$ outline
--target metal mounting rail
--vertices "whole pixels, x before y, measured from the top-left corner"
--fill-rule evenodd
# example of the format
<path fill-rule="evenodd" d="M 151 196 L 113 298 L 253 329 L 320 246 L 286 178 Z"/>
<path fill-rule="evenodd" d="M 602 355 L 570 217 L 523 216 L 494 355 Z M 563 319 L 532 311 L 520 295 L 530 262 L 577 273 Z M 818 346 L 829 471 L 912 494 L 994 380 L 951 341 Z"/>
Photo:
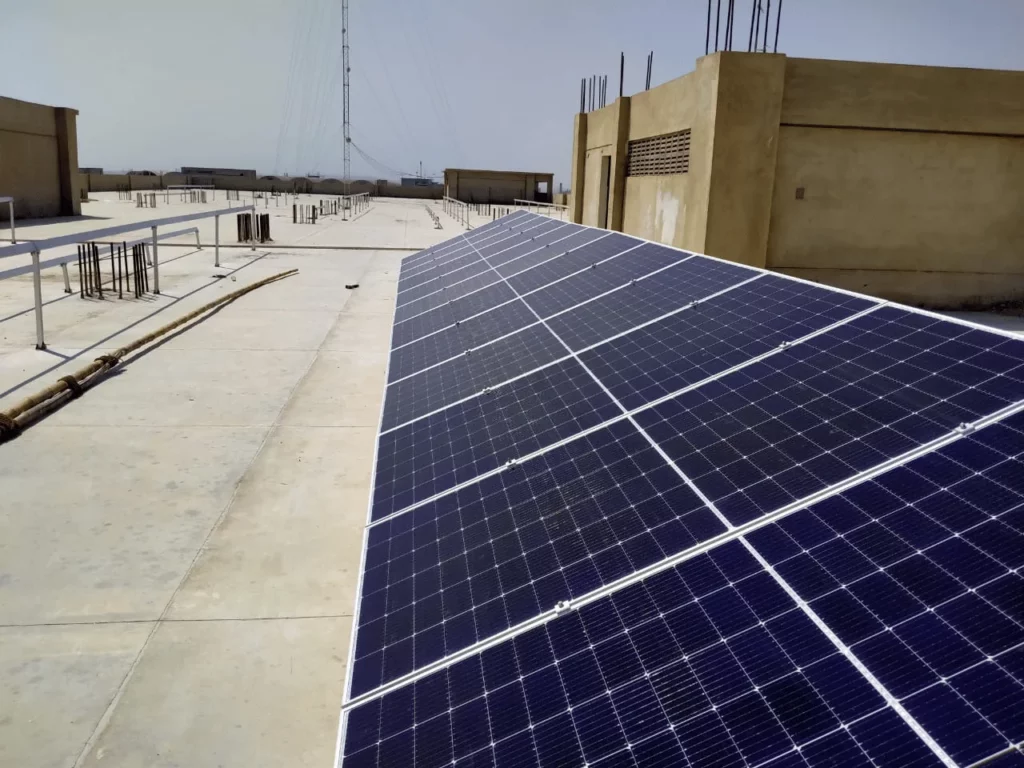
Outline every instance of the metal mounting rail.
<path fill-rule="evenodd" d="M 139 242 L 151 243 L 154 293 L 160 294 L 158 244 L 160 238 L 158 227 L 211 218 L 215 218 L 215 266 L 219 266 L 219 216 L 256 210 L 252 204 L 242 206 L 141 221 L 37 240 L 29 240 L 0 248 L 0 259 L 26 254 L 31 254 L 32 264 L 25 270 L 12 270 L 3 276 L 9 277 L 29 271 L 33 273 L 36 329 L 36 349 L 42 350 L 46 349 L 44 334 L 41 271 L 44 266 L 39 257 L 42 251 L 66 245 L 75 245 L 125 233 L 149 229 L 152 235 Z M 47 266 L 66 262 L 68 257 L 59 257 L 46 262 Z M 173 233 L 177 235 L 189 232 L 185 230 Z M 255 240 L 250 248 L 255 251 Z"/>

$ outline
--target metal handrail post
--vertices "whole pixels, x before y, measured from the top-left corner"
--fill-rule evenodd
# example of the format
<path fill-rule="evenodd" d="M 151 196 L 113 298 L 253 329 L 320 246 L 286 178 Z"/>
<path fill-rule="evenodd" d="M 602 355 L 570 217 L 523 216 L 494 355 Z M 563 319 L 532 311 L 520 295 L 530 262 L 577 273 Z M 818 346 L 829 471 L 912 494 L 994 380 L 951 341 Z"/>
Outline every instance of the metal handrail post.
<path fill-rule="evenodd" d="M 154 289 L 154 293 L 160 295 L 159 271 L 158 248 L 157 226 L 151 227 L 152 233 L 152 252 L 153 267 Z"/>
<path fill-rule="evenodd" d="M 31 255 L 33 266 L 33 276 L 35 307 L 36 333 L 37 335 L 36 350 L 45 350 L 46 346 L 44 338 L 43 311 L 41 284 L 40 253 L 37 247 L 31 251 Z"/>
<path fill-rule="evenodd" d="M 219 215 L 215 217 L 215 267 L 220 267 L 219 250 L 220 241 L 219 234 Z M 197 233 L 197 239 L 198 237 L 198 231 Z"/>
<path fill-rule="evenodd" d="M 64 291 L 67 295 L 72 293 L 68 269 L 66 262 L 62 262 L 61 265 L 65 287 Z"/>

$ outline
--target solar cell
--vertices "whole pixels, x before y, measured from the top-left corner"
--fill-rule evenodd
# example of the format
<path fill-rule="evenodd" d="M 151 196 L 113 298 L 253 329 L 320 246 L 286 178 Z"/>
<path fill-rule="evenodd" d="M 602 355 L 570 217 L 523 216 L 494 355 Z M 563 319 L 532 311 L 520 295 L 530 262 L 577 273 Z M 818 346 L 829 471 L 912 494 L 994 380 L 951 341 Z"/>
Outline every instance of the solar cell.
<path fill-rule="evenodd" d="M 346 765 L 683 765 L 790 766 L 1014 764 L 1024 724 L 1024 341 L 836 290 L 610 233 L 520 213 L 403 262 L 354 637 L 339 756 Z"/>
<path fill-rule="evenodd" d="M 582 228 L 575 228 L 563 238 L 530 251 L 511 260 L 504 260 L 499 264 L 495 264 L 494 268 L 500 275 L 507 277 L 532 268 L 540 264 L 557 258 L 561 259 L 570 253 L 578 253 L 582 247 L 598 240 L 602 240 L 615 236 L 613 234 Z M 500 259 L 488 259 L 491 264 Z M 619 235 L 611 242 L 618 242 Z"/>
<path fill-rule="evenodd" d="M 391 384 L 386 391 L 384 413 L 381 429 L 387 430 L 473 395 L 478 395 L 487 387 L 495 386 L 566 356 L 565 348 L 543 325 L 535 324 L 484 346 L 469 350 L 452 359 Z"/>
<path fill-rule="evenodd" d="M 583 352 L 581 359 L 628 409 L 637 408 L 775 349 L 780 343 L 800 338 L 875 305 L 873 301 L 852 295 L 840 294 L 821 287 L 766 275 L 688 308 L 682 308 L 672 314 Z"/>
<path fill-rule="evenodd" d="M 361 600 L 364 607 L 359 616 L 353 695 L 388 682 L 402 671 L 414 670 L 547 611 L 560 601 L 578 597 L 726 531 L 724 526 L 635 428 L 627 422 L 618 422 L 378 525 L 370 528 Z"/>
<path fill-rule="evenodd" d="M 638 278 L 634 284 L 624 280 L 621 286 L 595 298 L 587 293 L 587 282 L 580 283 L 581 289 L 576 295 L 575 278 L 556 283 L 549 288 L 529 295 L 526 300 L 541 315 L 548 318 L 551 329 L 575 350 L 582 349 L 670 312 L 691 301 L 703 298 L 723 289 L 758 276 L 757 272 L 744 267 L 697 256 L 690 258 L 685 254 L 678 254 L 685 260 L 648 277 Z M 574 306 L 569 303 L 577 294 L 585 302 Z"/>
<path fill-rule="evenodd" d="M 1024 415 L 1017 415 L 748 535 L 751 543 L 782 576 L 959 765 L 969 765 L 1024 739 L 1024 672 L 1019 661 L 1024 645 L 1024 491 Z M 966 454 L 984 458 L 988 465 L 983 474 L 957 460 Z M 945 727 L 955 717 L 956 729 Z"/>
<path fill-rule="evenodd" d="M 548 367 L 496 389 L 487 395 L 468 400 L 382 435 L 379 440 L 372 517 L 376 520 L 396 512 L 530 453 L 607 421 L 620 412 L 595 381 L 572 359 Z"/>
<path fill-rule="evenodd" d="M 741 524 L 882 463 L 1019 400 L 1024 389 L 1024 342 L 893 307 L 884 307 L 637 414 L 637 420 L 734 524 Z"/>
<path fill-rule="evenodd" d="M 437 765 L 757 765 L 783 759 L 810 759 L 813 765 L 879 764 L 909 766 L 942 765 L 899 716 L 737 541 L 555 619 L 349 711 L 342 754 L 346 765 Z M 827 740 L 827 754 L 811 745 Z"/>
<path fill-rule="evenodd" d="M 437 332 L 455 323 L 456 319 L 449 304 L 445 302 L 424 313 L 411 316 L 403 320 L 399 320 L 396 313 L 396 318 L 392 333 L 392 346 L 396 347 L 410 343 L 428 334 Z"/>

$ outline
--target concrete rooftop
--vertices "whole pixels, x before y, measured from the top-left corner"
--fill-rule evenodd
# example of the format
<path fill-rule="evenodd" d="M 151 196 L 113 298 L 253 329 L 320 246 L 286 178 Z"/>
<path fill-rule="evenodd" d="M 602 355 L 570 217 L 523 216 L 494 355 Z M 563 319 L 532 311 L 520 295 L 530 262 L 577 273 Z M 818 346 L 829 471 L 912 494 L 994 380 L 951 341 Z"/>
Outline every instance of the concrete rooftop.
<path fill-rule="evenodd" d="M 135 300 L 80 299 L 77 293 L 65 296 L 59 268 L 44 274 L 48 351 L 35 351 L 30 277 L 0 281 L 0 410 L 58 377 L 226 292 L 295 266 L 299 275 L 257 290 L 139 355 L 83 396 L 0 449 L 0 766 L 329 766 L 333 758 L 399 263 L 408 252 L 374 248 L 423 248 L 465 231 L 432 201 L 445 229 L 436 230 L 421 201 L 384 200 L 352 222 L 329 217 L 314 225 L 292 225 L 289 207 L 269 206 L 275 243 L 319 248 L 223 249 L 221 269 L 213 269 L 213 250 L 161 244 L 162 295 Z M 154 212 L 103 194 L 83 206 L 83 219 L 19 225 L 20 240 L 227 205 L 220 194 L 207 206 L 160 202 Z M 1023 331 L 1024 320 L 970 316 Z M 199 222 L 203 242 L 213 242 L 213 221 Z M 234 241 L 234 221 L 222 221 L 224 242 Z M 0 270 L 23 263 L 11 258 Z"/>
<path fill-rule="evenodd" d="M 35 351 L 30 276 L 0 281 L 0 411 L 87 362 L 231 290 L 295 266 L 300 274 L 256 291 L 150 348 L 82 396 L 0 449 L 0 766 L 329 766 L 333 760 L 399 261 L 410 252 L 371 248 L 422 248 L 466 231 L 431 201 L 445 228 L 437 231 L 422 201 L 378 200 L 355 222 L 329 217 L 313 225 L 292 225 L 290 209 L 269 201 L 275 243 L 333 248 L 221 249 L 222 269 L 214 269 L 212 248 L 160 246 L 162 295 L 129 300 L 79 299 L 76 268 L 72 267 L 73 296 L 64 295 L 60 268 L 44 273 L 47 351 Z M 80 220 L 18 224 L 19 241 L 227 205 L 222 193 L 206 206 L 175 203 L 144 211 L 111 195 L 95 195 Z M 222 242 L 235 241 L 235 222 L 222 219 Z M 203 241 L 213 242 L 213 219 L 199 222 Z M 0 271 L 22 265 L 20 257 L 0 262 Z"/>

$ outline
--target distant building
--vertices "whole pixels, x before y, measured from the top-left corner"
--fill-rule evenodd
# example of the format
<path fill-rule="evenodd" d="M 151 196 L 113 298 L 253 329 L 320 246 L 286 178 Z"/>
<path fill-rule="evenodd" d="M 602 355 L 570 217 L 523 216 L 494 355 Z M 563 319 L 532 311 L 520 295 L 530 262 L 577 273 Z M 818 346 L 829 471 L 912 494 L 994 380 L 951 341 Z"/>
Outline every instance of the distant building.
<path fill-rule="evenodd" d="M 181 169 L 181 174 L 210 175 L 246 177 L 257 178 L 256 170 L 210 167 L 193 167 L 183 166 Z"/>
<path fill-rule="evenodd" d="M 410 186 L 425 187 L 437 186 L 439 183 L 430 178 L 422 177 L 401 177 L 401 186 L 408 187 Z"/>
<path fill-rule="evenodd" d="M 486 203 L 511 204 L 516 200 L 522 200 L 540 202 L 551 202 L 553 182 L 553 174 L 528 172 L 463 169 L 446 169 L 444 173 L 445 196 L 469 203 Z"/>
<path fill-rule="evenodd" d="M 79 173 L 86 174 L 103 174 L 103 168 L 97 167 L 79 167 Z"/>

